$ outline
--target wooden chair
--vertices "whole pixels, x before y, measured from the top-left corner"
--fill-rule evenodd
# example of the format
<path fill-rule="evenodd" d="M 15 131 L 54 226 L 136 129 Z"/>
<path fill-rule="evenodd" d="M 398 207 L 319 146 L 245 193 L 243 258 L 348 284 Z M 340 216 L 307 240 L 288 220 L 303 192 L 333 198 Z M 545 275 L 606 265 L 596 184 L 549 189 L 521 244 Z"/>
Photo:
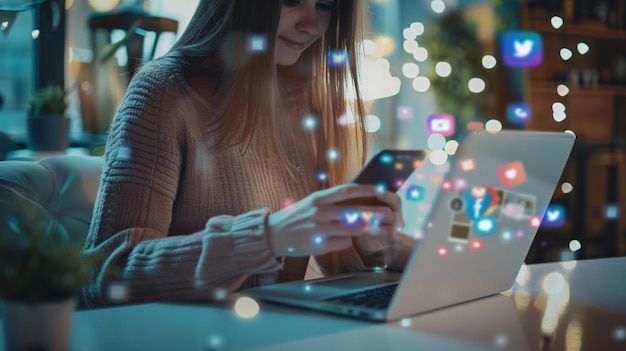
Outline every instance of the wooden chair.
<path fill-rule="evenodd" d="M 131 8 L 118 11 L 103 13 L 95 13 L 89 16 L 88 25 L 90 32 L 90 40 L 93 57 L 91 64 L 97 66 L 83 69 L 93 69 L 94 71 L 85 82 L 78 88 L 83 122 L 83 131 L 92 134 L 101 134 L 107 131 L 119 103 L 131 78 L 143 63 L 154 58 L 162 34 L 167 33 L 176 34 L 179 26 L 178 21 L 170 18 L 154 16 L 143 11 Z M 130 36 L 122 47 L 126 52 L 128 59 L 125 66 L 119 67 L 113 58 L 104 63 L 98 62 L 107 46 L 112 43 L 111 36 L 114 31 L 118 30 L 127 31 L 136 28 L 135 33 Z M 153 33 L 154 41 L 145 40 L 149 33 Z"/>

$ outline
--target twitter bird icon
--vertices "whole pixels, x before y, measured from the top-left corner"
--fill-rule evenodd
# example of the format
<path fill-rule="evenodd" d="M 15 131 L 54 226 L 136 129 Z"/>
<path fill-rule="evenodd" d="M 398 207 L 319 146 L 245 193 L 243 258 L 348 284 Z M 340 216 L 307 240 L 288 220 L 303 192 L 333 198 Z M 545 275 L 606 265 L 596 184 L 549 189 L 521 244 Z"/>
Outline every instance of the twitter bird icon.
<path fill-rule="evenodd" d="M 534 67 L 540 65 L 543 60 L 543 45 L 541 36 L 537 32 L 527 31 L 509 31 L 504 34 L 502 38 L 502 54 L 505 64 L 510 67 Z"/>

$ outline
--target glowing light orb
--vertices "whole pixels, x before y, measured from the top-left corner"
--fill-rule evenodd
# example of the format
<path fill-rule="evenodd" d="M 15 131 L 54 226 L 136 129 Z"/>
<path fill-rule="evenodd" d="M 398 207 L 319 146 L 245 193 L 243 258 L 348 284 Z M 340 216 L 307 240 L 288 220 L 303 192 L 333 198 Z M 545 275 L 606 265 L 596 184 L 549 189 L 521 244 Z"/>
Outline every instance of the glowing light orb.
<path fill-rule="evenodd" d="M 410 327 L 411 325 L 411 319 L 409 318 L 405 318 L 400 321 L 400 325 L 403 327 Z"/>
<path fill-rule="evenodd" d="M 490 55 L 484 55 L 482 59 L 482 64 L 485 69 L 492 69 L 496 66 L 497 62 L 496 58 L 494 56 Z"/>
<path fill-rule="evenodd" d="M 433 0 L 431 3 L 431 8 L 433 11 L 434 12 L 440 14 L 444 12 L 446 7 L 444 2 L 441 0 Z"/>
<path fill-rule="evenodd" d="M 458 149 L 459 145 L 458 141 L 454 140 L 450 140 L 448 141 L 447 141 L 445 146 L 444 149 L 448 155 L 455 155 L 455 154 Z"/>
<path fill-rule="evenodd" d="M 590 48 L 589 45 L 583 42 L 581 42 L 577 44 L 577 48 L 578 52 L 582 55 L 584 55 L 589 52 Z"/>
<path fill-rule="evenodd" d="M 557 94 L 562 97 L 564 97 L 568 95 L 570 91 L 568 87 L 566 85 L 560 84 L 557 88 Z"/>
<path fill-rule="evenodd" d="M 575 252 L 581 249 L 582 248 L 582 244 L 577 240 L 571 240 L 569 243 L 569 249 L 573 252 Z"/>
<path fill-rule="evenodd" d="M 427 60 L 429 55 L 428 51 L 426 48 L 422 47 L 417 47 L 413 52 L 413 56 L 415 60 L 419 62 L 423 62 Z"/>
<path fill-rule="evenodd" d="M 306 115 L 302 120 L 302 127 L 306 130 L 314 130 L 318 128 L 319 124 L 319 122 L 317 117 L 313 115 Z"/>
<path fill-rule="evenodd" d="M 338 149 L 334 148 L 329 148 L 326 153 L 326 157 L 327 161 L 331 162 L 335 162 L 339 159 L 340 155 L 340 153 Z"/>
<path fill-rule="evenodd" d="M 418 65 L 414 63 L 405 63 L 402 67 L 402 71 L 404 76 L 411 79 L 416 77 L 420 74 L 420 69 Z"/>
<path fill-rule="evenodd" d="M 435 71 L 437 75 L 444 78 L 450 76 L 450 75 L 452 71 L 452 67 L 448 62 L 442 61 L 443 62 L 438 62 L 435 66 Z"/>
<path fill-rule="evenodd" d="M 448 159 L 448 154 L 443 150 L 435 150 L 430 153 L 429 158 L 430 162 L 434 165 L 442 165 L 446 163 Z"/>
<path fill-rule="evenodd" d="M 35 40 L 39 38 L 40 32 L 38 29 L 36 29 L 32 31 L 31 35 L 33 40 Z"/>
<path fill-rule="evenodd" d="M 449 252 L 447 247 L 439 247 L 437 250 L 437 255 L 440 257 L 447 257 Z"/>
<path fill-rule="evenodd" d="M 571 50 L 567 48 L 562 48 L 560 51 L 560 55 L 563 60 L 566 61 L 572 58 L 573 54 Z"/>
<path fill-rule="evenodd" d="M 554 29 L 558 29 L 562 27 L 564 23 L 563 19 L 561 17 L 557 16 L 553 16 L 550 21 Z"/>
<path fill-rule="evenodd" d="M 468 89 L 473 93 L 482 93 L 486 88 L 486 84 L 484 80 L 480 78 L 473 78 L 469 80 L 468 85 Z"/>
<path fill-rule="evenodd" d="M 425 29 L 424 25 L 420 22 L 413 22 L 412 24 L 411 22 L 410 28 L 415 32 L 417 36 L 422 36 L 425 30 Z"/>
<path fill-rule="evenodd" d="M 417 77 L 413 79 L 413 84 L 412 84 L 415 91 L 420 92 L 427 92 L 430 88 L 431 84 L 430 80 L 426 77 L 422 76 Z"/>
<path fill-rule="evenodd" d="M 491 133 L 495 133 L 493 134 L 500 132 L 502 129 L 502 123 L 498 120 L 494 119 L 490 119 L 492 120 L 487 121 L 485 125 L 485 130 Z"/>
<path fill-rule="evenodd" d="M 557 272 L 552 272 L 545 276 L 542 282 L 542 287 L 545 292 L 550 295 L 556 295 L 560 293 L 564 288 L 566 283 L 565 279 L 561 273 Z"/>
<path fill-rule="evenodd" d="M 445 137 L 440 134 L 436 133 L 432 134 L 428 137 L 427 142 L 428 147 L 432 150 L 440 150 L 444 148 L 446 143 L 446 141 Z"/>
<path fill-rule="evenodd" d="M 237 299 L 234 306 L 235 313 L 239 316 L 246 319 L 254 317 L 260 312 L 260 308 L 257 302 L 253 299 L 249 297 L 242 296 Z"/>
<path fill-rule="evenodd" d="M 382 123 L 379 117 L 375 115 L 367 115 L 365 118 L 365 128 L 366 132 L 373 133 L 377 132 L 381 129 Z"/>
<path fill-rule="evenodd" d="M 403 47 L 404 51 L 410 54 L 414 54 L 415 50 L 419 49 L 419 45 L 417 41 L 413 40 L 405 40 L 403 43 Z"/>
<path fill-rule="evenodd" d="M 572 192 L 574 188 L 572 184 L 568 182 L 564 182 L 561 186 L 561 191 L 565 194 L 571 193 Z"/>

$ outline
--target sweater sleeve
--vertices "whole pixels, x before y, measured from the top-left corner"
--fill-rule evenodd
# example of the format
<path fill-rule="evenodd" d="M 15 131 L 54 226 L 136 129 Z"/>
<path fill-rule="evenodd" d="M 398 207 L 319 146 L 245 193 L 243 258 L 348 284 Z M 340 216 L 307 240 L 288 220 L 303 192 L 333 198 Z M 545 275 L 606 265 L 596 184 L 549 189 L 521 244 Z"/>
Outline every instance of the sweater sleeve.
<path fill-rule="evenodd" d="M 181 76 L 171 69 L 151 62 L 137 74 L 129 86 L 112 124 L 107 142 L 104 167 L 91 225 L 84 249 L 84 258 L 98 262 L 83 293 L 87 306 L 111 303 L 106 291 L 110 284 L 121 282 L 126 288 L 126 302 L 167 301 L 210 301 L 215 295 L 216 289 L 236 291 L 246 278 L 253 274 L 278 271 L 282 267 L 271 252 L 266 235 L 266 220 L 270 210 L 262 208 L 235 216 L 218 216 L 208 219 L 203 230 L 180 236 L 169 236 L 173 205 L 179 184 L 183 159 L 179 139 L 181 126 L 175 119 L 181 108 Z"/>

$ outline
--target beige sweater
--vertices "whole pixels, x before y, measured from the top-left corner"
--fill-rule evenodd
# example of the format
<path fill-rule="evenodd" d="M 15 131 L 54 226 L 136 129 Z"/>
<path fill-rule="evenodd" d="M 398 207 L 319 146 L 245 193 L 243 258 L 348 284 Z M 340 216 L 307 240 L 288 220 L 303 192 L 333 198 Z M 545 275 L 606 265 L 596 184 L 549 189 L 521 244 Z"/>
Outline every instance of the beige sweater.
<path fill-rule="evenodd" d="M 307 259 L 287 259 L 283 265 L 270 251 L 265 226 L 267 214 L 279 210 L 285 200 L 298 200 L 317 189 L 312 150 L 302 129 L 300 115 L 284 122 L 282 136 L 291 164 L 299 166 L 304 171 L 294 179 L 286 177 L 278 166 L 278 160 L 268 150 L 261 131 L 256 133 L 247 153 L 232 148 L 220 153 L 209 153 L 206 148 L 210 137 L 206 131 L 217 116 L 216 108 L 201 108 L 189 98 L 190 88 L 180 68 L 158 59 L 146 65 L 133 79 L 114 119 L 107 142 L 104 167 L 90 231 L 85 245 L 85 257 L 96 256 L 102 260 L 83 293 L 88 305 L 100 305 L 113 302 L 107 298 L 107 285 L 115 281 L 123 282 L 128 290 L 128 302 L 159 301 L 211 301 L 217 288 L 235 292 L 242 287 L 258 285 L 260 281 L 303 279 Z M 326 274 L 365 269 L 365 265 L 353 248 L 316 259 Z"/>

